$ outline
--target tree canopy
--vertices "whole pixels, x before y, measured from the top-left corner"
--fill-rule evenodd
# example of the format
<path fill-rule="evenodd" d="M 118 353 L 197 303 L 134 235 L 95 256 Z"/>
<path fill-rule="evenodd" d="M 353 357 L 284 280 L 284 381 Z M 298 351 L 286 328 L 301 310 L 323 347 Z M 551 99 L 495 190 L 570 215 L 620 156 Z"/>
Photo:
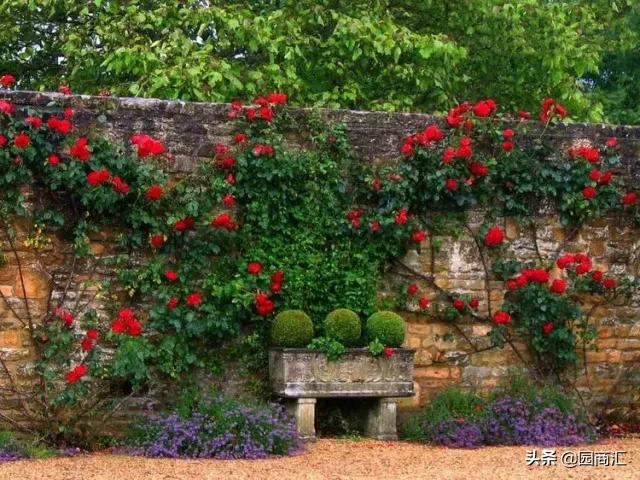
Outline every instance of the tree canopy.
<path fill-rule="evenodd" d="M 95 93 L 106 88 L 113 94 L 215 101 L 225 101 L 271 90 L 287 91 L 293 104 L 381 110 L 420 111 L 443 111 L 459 100 L 491 97 L 506 108 L 536 110 L 543 97 L 551 96 L 564 103 L 577 119 L 637 121 L 640 114 L 634 82 L 639 76 L 639 8 L 630 0 L 475 0 L 471 2 L 436 0 L 355 0 L 348 2 L 333 0 L 234 0 L 130 1 L 14 0 L 0 5 L 0 70 L 18 76 L 21 88 L 52 89 L 65 80 L 78 92 Z"/>

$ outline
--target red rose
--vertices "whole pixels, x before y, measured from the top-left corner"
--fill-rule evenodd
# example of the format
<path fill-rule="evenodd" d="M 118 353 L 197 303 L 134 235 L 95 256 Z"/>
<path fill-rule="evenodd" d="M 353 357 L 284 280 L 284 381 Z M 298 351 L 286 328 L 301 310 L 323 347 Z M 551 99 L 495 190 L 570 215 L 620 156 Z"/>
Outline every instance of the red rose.
<path fill-rule="evenodd" d="M 55 166 L 59 165 L 60 161 L 60 160 L 59 156 L 53 153 L 47 157 L 48 164 L 55 167 Z"/>
<path fill-rule="evenodd" d="M 162 187 L 158 184 L 154 184 L 147 189 L 145 193 L 145 197 L 149 200 L 151 201 L 155 201 L 159 200 L 162 196 L 163 192 Z"/>
<path fill-rule="evenodd" d="M 90 351 L 94 346 L 94 345 L 93 341 L 89 338 L 86 338 L 81 341 L 81 349 L 85 351 Z"/>
<path fill-rule="evenodd" d="M 607 147 L 612 148 L 616 146 L 618 142 L 617 138 L 615 137 L 611 137 L 607 139 L 606 144 Z"/>
<path fill-rule="evenodd" d="M 555 293 L 560 294 L 564 293 L 566 289 L 567 285 L 567 282 L 563 279 L 555 279 L 552 283 L 550 287 L 550 290 Z"/>
<path fill-rule="evenodd" d="M 418 291 L 418 285 L 414 283 L 407 286 L 407 294 L 411 296 L 415 295 Z"/>
<path fill-rule="evenodd" d="M 41 118 L 36 116 L 30 116 L 26 117 L 25 122 L 37 129 L 41 127 L 43 122 Z"/>
<path fill-rule="evenodd" d="M 118 333 L 116 334 L 124 333 L 126 327 L 125 326 L 123 321 L 119 319 L 115 319 L 112 323 L 111 329 L 113 333 Z"/>
<path fill-rule="evenodd" d="M 72 370 L 67 373 L 65 377 L 66 381 L 70 384 L 74 384 L 84 376 L 85 376 L 88 371 L 88 367 L 84 364 L 80 364 L 75 366 Z"/>
<path fill-rule="evenodd" d="M 261 107 L 259 110 L 259 114 L 260 118 L 268 122 L 272 121 L 274 117 L 274 113 L 272 109 L 268 107 Z"/>
<path fill-rule="evenodd" d="M 50 129 L 63 135 L 68 134 L 72 127 L 71 121 L 65 119 L 61 119 L 56 117 L 50 117 L 47 121 L 47 125 Z"/>
<path fill-rule="evenodd" d="M 551 321 L 544 323 L 543 328 L 542 327 L 544 334 L 548 335 L 551 334 L 554 330 L 554 325 Z"/>
<path fill-rule="evenodd" d="M 70 95 L 72 94 L 72 90 L 70 86 L 67 84 L 63 83 L 59 85 L 58 90 L 58 91 L 64 95 Z"/>
<path fill-rule="evenodd" d="M 111 176 L 107 169 L 99 169 L 101 170 L 92 171 L 87 174 L 87 180 L 90 185 L 95 187 L 107 182 L 108 182 Z"/>
<path fill-rule="evenodd" d="M 178 280 L 178 273 L 170 269 L 168 269 L 164 271 L 164 276 L 167 280 L 172 282 Z"/>
<path fill-rule="evenodd" d="M 275 303 L 271 300 L 269 298 L 266 294 L 259 292 L 255 296 L 255 308 L 257 313 L 262 316 L 266 316 L 272 313 L 275 309 Z"/>
<path fill-rule="evenodd" d="M 0 77 L 0 85 L 5 88 L 8 88 L 15 84 L 16 80 L 14 76 L 8 73 L 1 76 Z"/>
<path fill-rule="evenodd" d="M 472 298 L 469 302 L 469 307 L 473 309 L 477 309 L 479 306 L 479 299 L 477 298 Z"/>
<path fill-rule="evenodd" d="M 66 327 L 71 327 L 73 323 L 74 319 L 74 318 L 73 314 L 69 311 L 60 307 L 56 307 L 58 308 L 55 308 L 54 313 L 58 318 L 62 320 Z"/>
<path fill-rule="evenodd" d="M 279 104 L 283 104 L 287 102 L 288 95 L 284 93 L 276 92 L 271 92 L 273 93 L 269 93 L 266 97 L 267 102 L 273 104 L 277 105 Z"/>
<path fill-rule="evenodd" d="M 494 313 L 493 320 L 494 322 L 499 325 L 505 325 L 511 323 L 511 315 L 507 312 L 500 310 Z"/>
<path fill-rule="evenodd" d="M 488 166 L 483 163 L 477 162 L 472 162 L 469 167 L 471 173 L 476 176 L 484 176 L 488 174 L 489 170 Z"/>
<path fill-rule="evenodd" d="M 576 272 L 578 275 L 582 275 L 586 273 L 591 270 L 591 263 L 588 263 L 584 262 L 586 263 L 581 263 L 576 266 Z"/>
<path fill-rule="evenodd" d="M 623 205 L 631 205 L 637 202 L 637 193 L 635 192 L 629 192 L 625 194 L 624 194 L 622 198 L 622 201 Z"/>
<path fill-rule="evenodd" d="M 514 131 L 511 129 L 504 129 L 502 133 L 504 139 L 507 140 L 513 138 L 514 134 Z"/>
<path fill-rule="evenodd" d="M 594 181 L 596 181 L 600 180 L 602 174 L 601 173 L 598 169 L 593 169 L 589 174 L 589 178 Z"/>
<path fill-rule="evenodd" d="M 218 166 L 219 164 L 220 168 L 228 170 L 232 169 L 235 165 L 236 161 L 234 157 L 230 155 L 228 155 L 221 158 L 218 162 Z"/>
<path fill-rule="evenodd" d="M 549 274 L 546 270 L 542 269 L 524 269 L 521 273 L 527 280 L 532 282 L 539 283 L 547 283 L 549 279 Z"/>
<path fill-rule="evenodd" d="M 610 183 L 614 176 L 612 171 L 606 171 L 599 180 L 598 183 L 602 185 L 606 185 Z"/>
<path fill-rule="evenodd" d="M 234 205 L 235 201 L 235 198 L 233 194 L 229 193 L 228 193 L 223 197 L 222 202 L 224 205 L 229 207 Z"/>
<path fill-rule="evenodd" d="M 512 150 L 514 146 L 513 142 L 509 141 L 504 141 L 501 146 L 504 151 L 510 151 Z"/>
<path fill-rule="evenodd" d="M 257 113 L 255 109 L 253 108 L 248 108 L 244 111 L 247 121 L 251 122 L 252 121 L 255 119 Z"/>
<path fill-rule="evenodd" d="M 129 322 L 135 319 L 135 313 L 132 309 L 128 308 L 122 308 L 118 313 L 118 319 L 119 319 L 125 322 Z"/>
<path fill-rule="evenodd" d="M 174 223 L 174 229 L 177 231 L 181 232 L 189 229 L 193 227 L 195 223 L 195 220 L 191 217 L 185 217 L 185 218 L 178 220 Z"/>
<path fill-rule="evenodd" d="M 172 310 L 176 308 L 178 304 L 178 299 L 175 297 L 170 297 L 168 301 L 167 302 L 166 307 L 170 310 Z"/>
<path fill-rule="evenodd" d="M 455 191 L 457 188 L 458 184 L 456 180 L 454 179 L 448 179 L 445 184 L 446 189 L 449 191 Z"/>
<path fill-rule="evenodd" d="M 0 99 L 0 112 L 1 112 L 7 115 L 11 115 L 14 109 L 13 105 L 9 102 L 5 100 Z"/>
<path fill-rule="evenodd" d="M 413 154 L 415 152 L 411 143 L 405 142 L 401 147 L 400 149 L 400 153 L 405 156 L 409 156 Z"/>
<path fill-rule="evenodd" d="M 260 262 L 250 262 L 247 266 L 247 270 L 249 274 L 253 275 L 257 275 L 261 272 L 262 266 Z"/>
<path fill-rule="evenodd" d="M 111 180 L 113 192 L 114 191 L 117 193 L 121 193 L 125 194 L 129 192 L 130 188 L 128 184 L 118 176 L 114 176 Z"/>
<path fill-rule="evenodd" d="M 70 119 L 71 118 L 74 116 L 74 110 L 71 108 L 66 108 L 63 110 L 63 114 L 64 118 Z"/>
<path fill-rule="evenodd" d="M 86 333 L 87 338 L 94 340 L 96 340 L 99 338 L 100 334 L 100 332 L 96 329 L 88 329 Z"/>
<path fill-rule="evenodd" d="M 90 158 L 90 153 L 88 147 L 88 139 L 85 137 L 79 137 L 75 143 L 71 146 L 69 151 L 70 155 L 82 161 L 88 161 Z"/>
<path fill-rule="evenodd" d="M 502 244 L 504 240 L 504 231 L 500 227 L 496 226 L 490 227 L 485 235 L 484 240 L 485 245 L 490 246 L 497 246 Z"/>
<path fill-rule="evenodd" d="M 165 240 L 164 236 L 161 234 L 155 234 L 150 237 L 150 244 L 155 248 L 159 248 L 164 244 Z"/>
<path fill-rule="evenodd" d="M 198 307 L 202 302 L 202 297 L 200 293 L 196 292 L 191 292 L 193 293 L 188 294 L 186 298 L 186 304 L 191 307 Z"/>
<path fill-rule="evenodd" d="M 5 147 L 7 143 L 7 139 L 4 135 L 0 134 L 0 148 Z"/>
<path fill-rule="evenodd" d="M 386 358 L 390 358 L 394 356 L 395 352 L 395 349 L 390 347 L 384 347 L 383 349 L 383 353 Z"/>
<path fill-rule="evenodd" d="M 563 269 L 564 269 L 569 265 L 575 262 L 575 259 L 573 255 L 569 254 L 565 254 L 557 260 L 556 264 L 557 264 L 558 268 Z"/>
<path fill-rule="evenodd" d="M 598 270 L 596 270 L 591 273 L 591 278 L 596 282 L 601 282 L 603 278 L 603 272 Z"/>
<path fill-rule="evenodd" d="M 380 223 L 378 221 L 374 220 L 370 222 L 370 228 L 371 232 L 375 232 L 379 231 L 380 227 Z"/>
<path fill-rule="evenodd" d="M 481 117 L 488 117 L 491 113 L 491 109 L 487 103 L 486 101 L 480 101 L 473 107 L 473 111 L 476 116 Z"/>
<path fill-rule="evenodd" d="M 591 186 L 586 186 L 582 191 L 583 196 L 587 199 L 591 199 L 595 197 L 597 192 L 595 188 Z"/>
<path fill-rule="evenodd" d="M 148 156 L 155 155 L 159 155 L 165 152 L 165 148 L 163 144 L 158 140 L 148 135 L 142 134 L 133 134 L 130 138 L 130 142 L 137 147 L 137 154 L 139 158 L 144 158 Z"/>
<path fill-rule="evenodd" d="M 142 327 L 140 323 L 136 320 L 134 319 L 126 323 L 126 333 L 130 336 L 139 336 L 142 332 Z"/>
<path fill-rule="evenodd" d="M 526 111 L 519 111 L 518 113 L 518 117 L 522 120 L 529 120 L 531 117 L 531 113 Z"/>
<path fill-rule="evenodd" d="M 271 281 L 274 283 L 282 283 L 284 279 L 284 272 L 281 271 L 281 270 L 277 270 L 279 271 L 274 272 L 271 277 Z"/>
<path fill-rule="evenodd" d="M 417 243 L 419 243 L 425 240 L 427 235 L 427 234 L 424 230 L 421 230 L 413 232 L 412 236 L 412 240 Z"/>
<path fill-rule="evenodd" d="M 611 289 L 616 287 L 617 285 L 617 280 L 612 278 L 605 278 L 602 283 L 605 288 L 607 289 Z"/>
<path fill-rule="evenodd" d="M 372 187 L 373 191 L 378 192 L 380 191 L 382 187 L 382 183 L 380 179 L 379 178 L 375 178 L 372 182 Z"/>
<path fill-rule="evenodd" d="M 424 310 L 425 309 L 429 306 L 430 302 L 426 297 L 421 297 L 418 302 L 419 307 Z"/>
<path fill-rule="evenodd" d="M 399 209 L 396 215 L 394 220 L 396 224 L 401 225 L 406 223 L 408 219 L 408 213 L 407 209 L 403 208 L 402 208 L 400 209 Z"/>
<path fill-rule="evenodd" d="M 228 173 L 225 179 L 228 184 L 233 185 L 235 182 L 235 177 L 232 173 Z"/>
<path fill-rule="evenodd" d="M 221 228 L 230 231 L 236 228 L 236 225 L 233 220 L 231 216 L 227 213 L 218 214 L 212 221 L 211 224 L 214 228 Z"/>
<path fill-rule="evenodd" d="M 444 150 L 443 155 L 443 162 L 444 164 L 448 164 L 452 163 L 455 157 L 456 152 L 454 148 L 450 147 L 448 147 Z"/>
<path fill-rule="evenodd" d="M 512 291 L 517 289 L 518 287 L 516 280 L 512 279 L 508 279 L 505 283 L 507 289 Z"/>
<path fill-rule="evenodd" d="M 461 311 L 465 309 L 465 301 L 459 298 L 455 298 L 452 303 L 453 306 L 456 310 Z"/>
<path fill-rule="evenodd" d="M 234 141 L 237 143 L 242 143 L 248 140 L 248 138 L 246 134 L 244 133 L 238 132 L 240 133 L 236 133 L 234 137 Z"/>
<path fill-rule="evenodd" d="M 14 144 L 17 148 L 22 149 L 26 148 L 30 143 L 30 138 L 27 134 L 23 133 L 20 133 L 14 137 Z"/>

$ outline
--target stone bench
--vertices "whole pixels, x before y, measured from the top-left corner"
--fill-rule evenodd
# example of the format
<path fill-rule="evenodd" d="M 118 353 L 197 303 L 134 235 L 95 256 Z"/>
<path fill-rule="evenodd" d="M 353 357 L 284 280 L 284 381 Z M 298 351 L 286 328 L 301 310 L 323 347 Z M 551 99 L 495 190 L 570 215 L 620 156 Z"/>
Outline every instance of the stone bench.
<path fill-rule="evenodd" d="M 368 408 L 365 431 L 365 435 L 378 439 L 390 440 L 397 439 L 396 418 L 396 398 L 413 396 L 413 358 L 415 350 L 398 347 L 392 357 L 374 357 L 364 348 L 347 349 L 346 353 L 337 360 L 329 360 L 324 352 L 306 349 L 281 348 L 269 350 L 269 372 L 271 385 L 274 392 L 285 399 L 295 418 L 299 435 L 306 440 L 315 440 L 315 406 L 318 398 L 366 398 L 374 400 Z"/>

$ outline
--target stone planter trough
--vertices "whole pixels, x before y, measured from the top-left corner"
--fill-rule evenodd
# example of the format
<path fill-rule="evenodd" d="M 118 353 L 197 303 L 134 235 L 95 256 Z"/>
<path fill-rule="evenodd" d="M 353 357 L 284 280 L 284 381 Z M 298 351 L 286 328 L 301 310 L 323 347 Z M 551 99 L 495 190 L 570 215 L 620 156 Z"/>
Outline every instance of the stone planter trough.
<path fill-rule="evenodd" d="M 299 434 L 306 440 L 315 440 L 315 406 L 317 398 L 355 398 L 359 397 L 375 399 L 367 414 L 365 435 L 380 439 L 396 439 L 396 398 L 413 396 L 413 358 L 415 350 L 403 348 L 395 349 L 395 354 L 389 358 L 384 356 L 374 357 L 364 348 L 347 349 L 346 353 L 337 360 L 329 360 L 325 353 L 313 350 L 297 348 L 280 348 L 269 350 L 269 372 L 272 389 L 276 394 L 289 400 L 288 404 L 295 417 Z"/>

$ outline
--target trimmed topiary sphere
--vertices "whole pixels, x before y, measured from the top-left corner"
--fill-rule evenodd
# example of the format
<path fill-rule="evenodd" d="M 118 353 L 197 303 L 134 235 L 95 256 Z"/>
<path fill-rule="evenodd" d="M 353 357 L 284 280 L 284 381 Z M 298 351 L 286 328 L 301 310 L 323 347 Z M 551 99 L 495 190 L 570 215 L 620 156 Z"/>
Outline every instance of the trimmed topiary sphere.
<path fill-rule="evenodd" d="M 377 338 L 380 342 L 386 346 L 395 347 L 399 347 L 403 343 L 405 336 L 405 323 L 403 318 L 399 315 L 390 311 L 381 311 L 373 314 L 369 317 L 366 323 L 366 332 L 369 339 L 373 340 Z"/>
<path fill-rule="evenodd" d="M 313 325 L 312 321 L 306 313 L 301 310 L 287 310 L 278 314 L 273 321 L 271 329 L 271 335 L 272 343 L 276 346 L 292 348 L 301 347 L 306 347 L 310 342 L 313 336 Z"/>
<path fill-rule="evenodd" d="M 326 317 L 324 321 L 325 332 L 327 337 L 334 339 L 348 346 L 355 345 L 361 337 L 361 325 L 359 316 L 354 311 L 347 309 L 341 308 L 331 311 Z"/>

